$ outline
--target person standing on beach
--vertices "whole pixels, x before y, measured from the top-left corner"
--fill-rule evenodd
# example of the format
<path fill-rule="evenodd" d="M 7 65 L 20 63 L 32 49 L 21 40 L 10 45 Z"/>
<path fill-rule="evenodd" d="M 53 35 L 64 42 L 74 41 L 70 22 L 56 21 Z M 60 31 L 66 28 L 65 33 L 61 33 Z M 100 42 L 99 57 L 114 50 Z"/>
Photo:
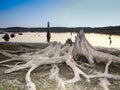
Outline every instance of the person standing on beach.
<path fill-rule="evenodd" d="M 111 35 L 110 33 L 109 40 L 110 41 L 109 43 L 110 47 L 112 42 L 111 38 Z"/>

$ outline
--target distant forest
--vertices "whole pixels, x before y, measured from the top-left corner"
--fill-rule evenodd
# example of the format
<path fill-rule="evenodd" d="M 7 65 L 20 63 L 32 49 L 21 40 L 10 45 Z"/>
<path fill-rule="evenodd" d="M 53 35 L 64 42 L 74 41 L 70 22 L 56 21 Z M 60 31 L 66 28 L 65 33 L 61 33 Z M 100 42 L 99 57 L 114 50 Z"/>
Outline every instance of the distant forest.
<path fill-rule="evenodd" d="M 58 33 L 65 32 L 78 32 L 82 29 L 87 33 L 94 33 L 109 34 L 120 35 L 120 26 L 110 26 L 106 27 L 93 27 L 95 28 L 87 27 L 78 27 L 74 28 L 62 27 L 50 27 L 50 32 Z M 18 27 L 10 27 L 6 28 L 0 28 L 0 32 L 46 32 L 47 30 L 47 28 L 32 28 Z"/>

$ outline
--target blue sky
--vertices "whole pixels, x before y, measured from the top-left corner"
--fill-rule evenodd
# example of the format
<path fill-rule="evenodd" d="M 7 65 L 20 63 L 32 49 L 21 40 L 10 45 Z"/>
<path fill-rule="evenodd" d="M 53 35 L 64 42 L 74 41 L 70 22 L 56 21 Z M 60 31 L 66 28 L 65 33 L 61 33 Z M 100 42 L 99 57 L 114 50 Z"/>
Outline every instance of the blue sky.
<path fill-rule="evenodd" d="M 113 25 L 111 26 L 120 25 L 120 0 L 0 0 L 0 27 L 14 27 L 18 26 L 25 27 L 46 27 L 47 21 L 50 21 L 51 26 L 54 27 L 60 26 L 61 27 L 97 27 L 108 26 Z"/>

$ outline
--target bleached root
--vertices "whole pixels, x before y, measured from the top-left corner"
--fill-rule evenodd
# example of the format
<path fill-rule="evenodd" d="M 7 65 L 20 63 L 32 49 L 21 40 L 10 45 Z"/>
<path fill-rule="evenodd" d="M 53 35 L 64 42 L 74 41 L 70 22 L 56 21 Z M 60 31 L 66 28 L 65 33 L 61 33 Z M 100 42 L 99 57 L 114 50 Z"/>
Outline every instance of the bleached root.
<path fill-rule="evenodd" d="M 110 82 L 107 80 L 110 79 L 120 80 L 120 75 L 116 75 L 110 74 L 108 73 L 108 69 L 110 65 L 112 62 L 112 60 L 110 58 L 109 61 L 106 65 L 104 73 L 97 73 L 97 75 L 89 75 L 89 78 L 99 78 L 100 82 L 100 86 L 103 87 L 104 90 L 109 90 L 108 86 L 110 85 Z"/>
<path fill-rule="evenodd" d="M 32 66 L 28 71 L 25 78 L 27 86 L 27 90 L 36 90 L 36 88 L 35 84 L 31 81 L 30 74 L 34 69 L 38 67 L 39 66 Z"/>
<path fill-rule="evenodd" d="M 105 73 L 108 74 L 108 69 L 110 65 L 112 62 L 112 60 L 110 58 L 109 61 L 106 65 L 104 74 Z"/>
<path fill-rule="evenodd" d="M 117 80 L 120 80 L 120 75 L 116 75 L 105 73 L 100 73 L 102 74 L 93 75 L 89 75 L 89 78 L 105 78 Z"/>
<path fill-rule="evenodd" d="M 1 54 L 7 57 L 9 57 L 9 59 L 2 60 L 1 59 L 0 64 L 7 63 L 13 61 L 25 61 L 23 60 L 22 60 L 20 56 L 18 55 L 12 54 L 8 52 L 7 51 L 7 50 L 3 51 L 0 51 Z"/>
<path fill-rule="evenodd" d="M 109 87 L 110 83 L 107 78 L 100 78 L 99 81 L 100 79 L 100 84 L 104 89 L 105 90 L 109 90 L 108 85 Z M 106 65 L 105 70 L 105 72 L 103 73 L 108 74 L 108 68 L 110 65 L 112 61 L 110 58 L 109 61 Z"/>
<path fill-rule="evenodd" d="M 48 78 L 53 79 L 55 79 L 58 84 L 58 88 L 62 89 L 60 90 L 65 90 L 65 83 L 62 78 L 59 77 L 59 69 L 57 65 L 53 65 L 50 73 L 50 77 Z"/>
<path fill-rule="evenodd" d="M 55 45 L 56 47 L 57 42 L 52 42 L 54 43 L 50 43 L 50 45 L 44 49 L 40 50 L 38 50 L 33 54 L 38 54 L 36 55 L 40 54 L 42 54 L 40 55 L 47 53 L 45 52 L 50 52 L 52 48 L 52 51 Z M 50 50 L 50 48 L 51 48 L 51 49 Z"/>
<path fill-rule="evenodd" d="M 76 62 L 79 62 L 82 66 L 86 66 L 91 68 L 95 68 L 96 66 L 92 64 L 87 63 L 79 61 Z"/>
<path fill-rule="evenodd" d="M 42 65 L 54 64 L 51 70 L 50 77 L 50 79 L 54 79 L 58 83 L 58 87 L 59 87 L 63 90 L 65 90 L 65 84 L 78 82 L 79 80 L 80 82 L 81 78 L 80 76 L 82 76 L 87 80 L 85 81 L 90 82 L 90 79 L 96 78 L 100 80 L 101 84 L 100 84 L 105 90 L 109 90 L 108 86 L 110 85 L 109 81 L 106 79 L 109 79 L 120 80 L 120 75 L 109 74 L 108 71 L 110 64 L 115 63 L 120 63 L 120 58 L 116 56 L 105 53 L 98 51 L 92 47 L 86 39 L 83 32 L 80 32 L 80 33 L 77 37 L 75 42 L 76 43 L 71 46 L 69 44 L 63 45 L 59 43 L 52 43 L 47 47 L 46 48 L 41 50 L 37 49 L 34 51 L 24 53 L 20 55 L 13 54 L 9 51 L 0 51 L 0 53 L 7 57 L 11 58 L 4 61 L 1 61 L 0 64 L 9 68 L 11 68 L 4 71 L 5 73 L 9 73 L 20 70 L 28 68 L 30 68 L 27 73 L 25 78 L 27 85 L 27 89 L 30 90 L 36 90 L 35 84 L 32 81 L 30 77 L 31 72 L 36 68 Z M 72 79 L 64 81 L 59 75 L 59 69 L 57 65 L 57 64 L 65 62 L 72 70 L 74 74 L 74 76 Z M 95 68 L 93 65 L 95 62 L 96 59 L 96 62 L 100 62 L 107 63 L 105 69 L 106 70 L 102 73 L 94 74 L 87 75 L 84 71 L 81 70 L 86 70 L 86 68 L 84 66 Z M 74 58 L 78 59 L 77 58 L 77 56 L 81 55 L 85 56 L 89 63 L 90 64 L 82 63 L 82 65 L 75 62 Z M 10 66 L 8 65 L 2 64 L 4 63 L 12 61 L 15 61 L 13 60 L 18 60 L 23 62 L 25 63 Z M 91 63 L 92 65 L 90 65 Z"/>
<path fill-rule="evenodd" d="M 88 68 L 82 67 L 84 66 L 77 64 L 74 60 L 75 65 L 80 68 L 86 70 Z"/>
<path fill-rule="evenodd" d="M 101 78 L 99 79 L 100 81 L 100 86 L 103 87 L 104 90 L 109 90 L 108 86 L 110 85 L 109 80 L 108 82 L 107 78 Z"/>
<path fill-rule="evenodd" d="M 11 58 L 13 59 L 9 59 L 1 61 L 0 60 L 0 64 L 9 62 L 14 61 L 17 59 L 15 58 Z"/>
<path fill-rule="evenodd" d="M 9 57 L 18 58 L 18 55 L 13 54 L 9 53 L 6 51 L 0 51 L 0 53 L 4 55 L 5 56 Z"/>
<path fill-rule="evenodd" d="M 14 66 L 15 65 L 11 65 L 1 64 L 1 66 L 8 67 L 9 68 L 13 68 Z"/>
<path fill-rule="evenodd" d="M 101 73 L 102 74 L 94 75 L 89 75 L 89 78 L 106 78 L 116 80 L 120 80 L 120 75 L 107 74 Z"/>
<path fill-rule="evenodd" d="M 75 65 L 74 60 L 73 60 L 71 55 L 69 55 L 67 61 L 66 59 L 66 63 L 69 67 L 70 65 L 70 69 L 71 67 L 74 73 L 74 78 L 67 81 L 65 82 L 69 83 L 73 83 L 76 82 L 80 80 L 80 76 L 79 75 L 85 76 L 84 77 L 88 80 L 86 81 L 90 82 L 89 77 L 81 70 Z"/>
<path fill-rule="evenodd" d="M 109 87 L 110 83 L 107 78 L 102 78 L 98 79 L 100 80 L 100 86 L 104 88 L 104 90 L 109 90 L 108 85 Z M 110 65 L 112 61 L 110 58 L 109 61 L 106 65 L 105 69 L 104 74 L 108 74 L 108 68 Z"/>
<path fill-rule="evenodd" d="M 5 73 L 9 73 L 20 70 L 27 68 L 31 67 L 30 66 L 29 63 L 25 63 L 27 64 L 17 65 L 15 66 L 10 69 L 5 70 L 4 74 Z"/>
<path fill-rule="evenodd" d="M 87 40 L 84 34 L 83 30 L 82 29 L 78 35 L 77 35 L 75 43 L 75 47 L 73 51 L 74 57 L 77 55 L 81 55 L 85 56 L 90 64 L 94 64 L 96 60 L 96 63 L 102 62 L 105 63 L 109 61 L 110 58 L 112 61 L 112 63 L 118 63 L 116 64 L 120 63 L 120 57 L 117 57 L 117 56 L 106 53 L 99 51 L 98 51 L 93 47 L 92 46 Z"/>

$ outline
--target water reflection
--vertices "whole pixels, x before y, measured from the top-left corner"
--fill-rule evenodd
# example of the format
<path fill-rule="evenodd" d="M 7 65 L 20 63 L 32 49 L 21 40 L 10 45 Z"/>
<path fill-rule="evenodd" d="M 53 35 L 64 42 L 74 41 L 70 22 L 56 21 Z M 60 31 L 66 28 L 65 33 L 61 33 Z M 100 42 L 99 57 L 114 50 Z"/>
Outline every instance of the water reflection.
<path fill-rule="evenodd" d="M 101 34 L 96 34 L 93 33 L 89 34 L 85 34 L 85 35 L 87 39 L 93 46 L 97 46 L 108 47 L 120 48 L 120 36 L 112 35 L 111 34 L 111 38 L 112 42 L 110 47 L 110 44 L 109 35 Z M 26 42 L 35 43 L 33 42 L 38 43 L 43 42 L 47 43 L 46 32 L 41 32 L 43 33 L 39 32 L 27 32 L 25 33 L 21 34 L 23 35 L 19 35 L 19 33 L 15 33 L 15 37 L 14 38 L 10 38 L 9 42 L 23 42 L 28 43 Z M 69 33 L 51 33 L 51 40 L 50 40 L 51 42 L 55 41 L 63 43 L 65 43 L 65 41 L 69 38 L 73 40 L 71 41 L 75 41 L 75 39 L 76 33 L 71 33 L 73 34 Z M 5 35 L 4 34 L 0 34 L 0 42 L 6 42 L 1 38 Z M 11 34 L 10 32 L 9 35 Z"/>

